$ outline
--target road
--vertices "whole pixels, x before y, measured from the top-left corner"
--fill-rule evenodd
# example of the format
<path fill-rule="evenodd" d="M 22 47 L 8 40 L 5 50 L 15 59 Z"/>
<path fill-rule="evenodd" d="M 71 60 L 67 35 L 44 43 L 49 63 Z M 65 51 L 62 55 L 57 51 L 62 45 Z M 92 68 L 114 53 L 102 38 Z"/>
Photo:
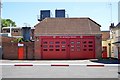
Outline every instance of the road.
<path fill-rule="evenodd" d="M 88 60 L 77 60 L 71 61 L 73 60 L 67 61 L 45 61 L 41 60 L 43 61 L 2 61 L 2 78 L 118 78 L 118 65 L 116 64 L 107 64 L 95 63 L 91 62 Z"/>

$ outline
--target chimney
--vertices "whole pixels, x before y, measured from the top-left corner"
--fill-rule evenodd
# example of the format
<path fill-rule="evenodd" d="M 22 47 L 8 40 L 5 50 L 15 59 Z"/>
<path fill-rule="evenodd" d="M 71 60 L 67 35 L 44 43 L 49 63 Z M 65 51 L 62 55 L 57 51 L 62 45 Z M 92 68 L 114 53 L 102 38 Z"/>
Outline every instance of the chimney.
<path fill-rule="evenodd" d="M 110 28 L 111 30 L 111 28 L 115 28 L 114 23 L 111 23 Z"/>

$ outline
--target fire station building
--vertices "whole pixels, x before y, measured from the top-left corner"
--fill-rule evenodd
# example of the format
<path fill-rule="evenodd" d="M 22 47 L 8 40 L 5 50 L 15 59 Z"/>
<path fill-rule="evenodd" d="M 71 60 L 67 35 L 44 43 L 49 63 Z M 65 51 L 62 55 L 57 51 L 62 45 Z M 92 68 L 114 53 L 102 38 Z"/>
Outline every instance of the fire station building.
<path fill-rule="evenodd" d="M 34 55 L 35 59 L 90 59 L 101 58 L 102 46 L 102 38 L 100 28 L 101 26 L 97 23 L 91 19 L 89 18 L 45 18 L 45 19 L 41 21 L 37 24 L 35 26 L 35 34 L 34 32 L 35 40 L 35 51 Z"/>

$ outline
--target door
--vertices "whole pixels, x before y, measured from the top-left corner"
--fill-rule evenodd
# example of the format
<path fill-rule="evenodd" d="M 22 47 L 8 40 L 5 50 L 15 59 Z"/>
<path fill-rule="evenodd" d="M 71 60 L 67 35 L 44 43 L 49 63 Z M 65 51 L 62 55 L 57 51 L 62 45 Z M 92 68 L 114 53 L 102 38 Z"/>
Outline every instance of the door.
<path fill-rule="evenodd" d="M 70 45 L 69 48 L 70 55 L 70 59 L 80 59 L 81 57 L 81 40 L 79 39 L 70 39 L 69 44 Z"/>
<path fill-rule="evenodd" d="M 66 39 L 43 39 L 42 42 L 42 59 L 67 59 L 67 44 Z"/>
<path fill-rule="evenodd" d="M 70 46 L 69 49 L 70 47 L 70 59 L 84 59 L 95 58 L 95 46 L 94 39 L 84 38 L 79 39 L 81 38 L 77 39 L 70 39 L 70 44 L 69 42 Z"/>
<path fill-rule="evenodd" d="M 24 59 L 24 47 L 18 47 L 18 59 Z"/>
<path fill-rule="evenodd" d="M 41 42 L 42 46 L 41 44 L 41 53 L 42 59 L 86 59 L 95 58 L 95 41 L 94 36 L 87 36 L 79 37 L 81 36 L 73 37 L 69 36 L 65 37 L 61 37 L 57 36 L 58 37 L 47 37 L 41 38 L 42 41 Z"/>
<path fill-rule="evenodd" d="M 82 57 L 85 59 L 88 59 L 95 58 L 95 43 L 94 38 L 92 39 L 93 38 L 89 39 L 91 38 L 85 38 L 83 39 L 82 40 L 82 45 L 81 43 L 82 48 L 81 53 L 82 53 Z"/>
<path fill-rule="evenodd" d="M 102 53 L 102 58 L 107 58 L 107 46 L 103 46 L 102 50 L 103 48 Z"/>

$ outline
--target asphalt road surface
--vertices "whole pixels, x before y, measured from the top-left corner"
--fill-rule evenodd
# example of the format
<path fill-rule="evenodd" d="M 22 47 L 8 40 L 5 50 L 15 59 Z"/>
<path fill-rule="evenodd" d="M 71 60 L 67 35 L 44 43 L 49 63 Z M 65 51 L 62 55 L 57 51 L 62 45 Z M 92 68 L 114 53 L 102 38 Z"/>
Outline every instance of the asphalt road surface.
<path fill-rule="evenodd" d="M 3 64 L 1 64 L 2 68 L 2 78 L 118 78 L 119 74 L 118 73 L 118 64 L 104 64 L 91 62 L 88 60 L 81 60 L 67 61 L 63 60 L 65 61 L 4 61 L 0 62 Z"/>

